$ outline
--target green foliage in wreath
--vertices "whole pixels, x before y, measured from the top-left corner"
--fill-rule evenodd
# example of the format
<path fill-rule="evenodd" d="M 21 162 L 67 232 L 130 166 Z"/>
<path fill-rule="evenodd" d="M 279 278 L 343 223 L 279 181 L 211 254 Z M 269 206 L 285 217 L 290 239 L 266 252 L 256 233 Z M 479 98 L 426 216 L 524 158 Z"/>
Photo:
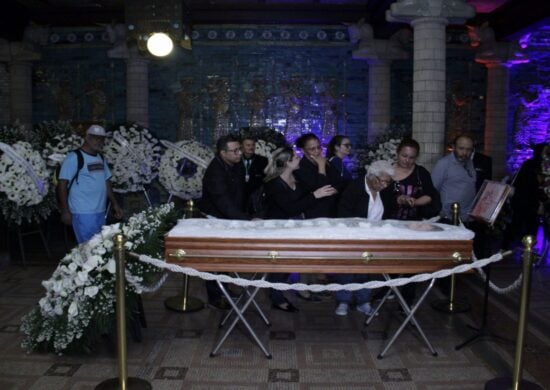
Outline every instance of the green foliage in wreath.
<path fill-rule="evenodd" d="M 41 282 L 46 290 L 46 294 L 35 308 L 22 319 L 21 331 L 25 334 L 22 346 L 27 351 L 39 351 L 61 353 L 93 353 L 100 337 L 111 333 L 114 328 L 116 299 L 115 295 L 116 269 L 113 238 L 117 233 L 123 233 L 127 239 L 124 247 L 129 251 L 162 259 L 164 250 L 164 236 L 177 222 L 181 215 L 181 211 L 175 209 L 173 204 L 167 204 L 154 208 L 150 208 L 131 217 L 125 225 L 116 224 L 106 226 L 88 242 L 73 249 L 60 262 L 50 279 Z M 141 262 L 132 256 L 126 255 L 126 315 L 128 325 L 134 320 L 134 311 L 142 286 L 150 286 L 160 281 L 161 271 L 157 268 Z"/>

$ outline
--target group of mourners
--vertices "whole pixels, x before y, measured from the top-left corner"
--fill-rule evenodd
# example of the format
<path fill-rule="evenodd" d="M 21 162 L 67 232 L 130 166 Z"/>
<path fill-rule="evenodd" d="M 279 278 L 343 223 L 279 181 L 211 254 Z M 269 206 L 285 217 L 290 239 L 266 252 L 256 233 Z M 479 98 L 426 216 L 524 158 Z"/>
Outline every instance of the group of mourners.
<path fill-rule="evenodd" d="M 455 140 L 453 152 L 440 160 L 435 166 L 432 174 L 416 163 L 420 150 L 418 142 L 413 139 L 403 139 L 397 148 L 397 156 L 394 164 L 384 160 L 374 161 L 367 167 L 364 175 L 354 178 L 346 165 L 346 160 L 351 154 L 353 148 L 349 137 L 337 134 L 330 140 L 324 156 L 320 140 L 313 132 L 301 136 L 295 143 L 300 155 L 290 146 L 281 147 L 272 152 L 271 160 L 254 153 L 256 139 L 249 137 L 239 138 L 231 134 L 219 138 L 216 145 L 216 156 L 206 170 L 203 181 L 203 192 L 199 207 L 206 216 L 227 219 L 306 219 L 323 217 L 332 218 L 360 217 L 372 221 L 386 219 L 409 220 L 420 220 L 440 216 L 449 219 L 451 215 L 451 204 L 458 201 L 462 207 L 464 220 L 469 219 L 467 214 L 476 194 L 476 179 L 483 169 L 474 167 L 473 152 L 473 140 L 467 136 L 461 136 Z M 335 297 L 337 302 L 335 314 L 346 316 L 352 303 L 360 313 L 372 314 L 371 291 L 365 289 L 353 292 L 344 290 L 336 293 Z M 269 290 L 273 308 L 289 312 L 299 311 L 279 290 Z M 209 304 L 221 309 L 228 306 L 215 282 L 207 282 Z M 366 281 L 366 275 L 340 274 L 331 276 L 335 282 L 342 284 Z M 414 285 L 406 285 L 401 291 L 408 304 L 414 301 Z M 270 281 L 284 282 L 289 279 L 289 274 L 270 274 Z"/>
<path fill-rule="evenodd" d="M 397 155 L 394 164 L 384 160 L 375 161 L 368 166 L 364 175 L 354 178 L 345 163 L 352 150 L 351 138 L 338 134 L 330 140 L 324 156 L 319 138 L 314 134 L 308 133 L 295 140 L 300 156 L 289 146 L 280 147 L 273 152 L 270 160 L 255 153 L 256 139 L 246 136 L 241 139 L 231 133 L 217 140 L 215 157 L 210 163 L 204 175 L 202 197 L 199 208 L 207 216 L 226 219 L 293 219 L 361 217 L 371 221 L 384 219 L 419 220 L 440 216 L 440 221 L 450 222 L 452 204 L 459 203 L 461 220 L 475 232 L 474 250 L 479 259 L 491 255 L 491 240 L 484 225 L 472 220 L 469 214 L 476 195 L 484 181 L 492 178 L 492 158 L 475 151 L 473 138 L 462 134 L 454 140 L 452 152 L 438 160 L 431 173 L 416 163 L 420 150 L 418 142 L 413 139 L 403 139 L 397 148 Z M 113 193 L 110 181 L 111 174 L 107 162 L 100 153 L 107 135 L 105 129 L 97 124 L 87 128 L 83 145 L 68 155 L 61 167 L 57 189 L 62 222 L 72 226 L 79 243 L 87 242 L 105 223 L 107 199 L 116 218 L 122 218 L 123 212 Z M 534 157 L 524 163 L 513 180 L 515 191 L 511 204 L 513 215 L 511 226 L 514 238 L 535 233 L 539 225 L 541 197 L 542 157 L 549 152 L 548 145 L 536 145 Z M 371 293 L 368 289 L 354 292 L 342 291 L 336 293 L 336 315 L 346 315 L 353 300 L 358 311 L 369 314 L 373 311 L 370 305 Z M 206 282 L 209 303 L 216 308 L 229 308 L 215 282 Z M 270 296 L 274 308 L 289 312 L 299 311 L 280 291 L 270 290 Z M 335 281 L 342 284 L 364 281 L 365 275 L 332 275 Z M 414 300 L 414 283 L 402 287 L 401 294 L 410 305 Z M 286 274 L 270 274 L 271 281 L 284 282 L 290 277 Z M 314 299 L 306 290 L 301 296 L 308 299 Z"/>

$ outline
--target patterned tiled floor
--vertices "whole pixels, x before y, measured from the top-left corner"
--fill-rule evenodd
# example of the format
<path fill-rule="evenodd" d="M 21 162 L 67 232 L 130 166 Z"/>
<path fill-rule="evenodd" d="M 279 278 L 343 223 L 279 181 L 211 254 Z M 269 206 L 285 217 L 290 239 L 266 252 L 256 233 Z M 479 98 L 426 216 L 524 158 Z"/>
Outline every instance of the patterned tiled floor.
<path fill-rule="evenodd" d="M 498 376 L 510 374 L 514 351 L 513 344 L 481 340 L 457 352 L 454 347 L 471 334 L 466 325 L 479 321 L 482 286 L 479 278 L 474 275 L 459 276 L 458 295 L 466 297 L 474 307 L 470 313 L 451 316 L 432 310 L 428 303 L 421 308 L 418 318 L 439 355 L 434 357 L 411 328 L 407 328 L 383 359 L 377 358 L 387 339 L 398 326 L 400 319 L 394 302 L 390 302 L 370 326 L 364 327 L 364 316 L 352 311 L 347 318 L 333 315 L 334 301 L 329 298 L 317 303 L 303 301 L 289 296 L 300 308 L 300 313 L 292 314 L 272 310 L 262 292 L 259 301 L 272 323 L 268 328 L 253 311 L 247 315 L 261 339 L 271 350 L 273 358 L 268 360 L 241 327 L 232 333 L 215 358 L 210 357 L 211 350 L 220 333 L 218 325 L 222 312 L 209 308 L 193 313 L 182 314 L 164 308 L 164 299 L 179 293 L 182 279 L 172 274 L 161 289 L 143 296 L 148 326 L 143 332 L 143 342 L 128 341 L 128 365 L 130 375 L 146 379 L 156 389 L 383 389 L 482 389 L 486 381 Z M 21 337 L 18 330 L 20 319 L 38 300 L 44 292 L 39 282 L 51 275 L 54 265 L 36 257 L 26 269 L 4 256 L 0 263 L 0 390 L 29 389 L 51 390 L 74 389 L 92 389 L 102 381 L 117 376 L 116 347 L 112 338 L 102 338 L 95 354 L 87 356 L 34 353 L 26 354 L 20 348 Z M 547 264 L 534 269 L 531 309 L 533 314 L 525 352 L 524 377 L 545 386 L 550 386 L 550 375 L 547 366 L 550 356 L 550 274 Z M 492 331 L 515 340 L 518 293 L 509 296 L 491 295 L 489 322 Z M 493 274 L 497 284 L 506 286 L 517 277 L 520 267 L 517 262 L 510 260 L 494 267 Z M 199 280 L 192 280 L 192 294 L 204 298 L 204 286 Z M 442 297 L 435 288 L 426 301 Z"/>

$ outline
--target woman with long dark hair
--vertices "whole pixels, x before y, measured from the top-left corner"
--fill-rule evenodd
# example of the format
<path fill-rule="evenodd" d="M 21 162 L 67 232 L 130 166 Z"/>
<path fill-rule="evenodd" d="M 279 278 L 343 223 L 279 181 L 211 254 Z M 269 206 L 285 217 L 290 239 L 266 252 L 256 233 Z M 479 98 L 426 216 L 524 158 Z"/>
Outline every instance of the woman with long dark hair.
<path fill-rule="evenodd" d="M 351 141 L 347 136 L 341 135 L 335 135 L 330 141 L 327 147 L 326 157 L 329 163 L 334 169 L 337 175 L 337 183 L 333 183 L 340 193 L 341 193 L 352 179 L 352 175 L 346 167 L 345 163 L 345 159 L 351 155 L 352 147 Z"/>
<path fill-rule="evenodd" d="M 385 206 L 383 219 L 412 220 L 421 220 L 439 215 L 441 208 L 440 196 L 432 181 L 430 173 L 416 162 L 420 149 L 418 142 L 410 137 L 401 141 L 397 148 L 397 156 L 394 165 L 393 185 L 380 192 Z M 402 295 L 410 306 L 415 298 L 415 283 L 410 283 L 401 288 Z"/>
<path fill-rule="evenodd" d="M 266 175 L 264 189 L 266 200 L 265 219 L 303 219 L 306 212 L 314 208 L 319 200 L 333 195 L 337 192 L 331 185 L 323 185 L 311 192 L 295 178 L 294 173 L 298 168 L 301 160 L 290 147 L 282 147 L 274 151 L 271 160 L 265 170 Z M 289 312 L 294 312 L 299 310 L 289 302 L 279 290 L 270 289 L 270 296 L 273 308 Z M 269 281 L 282 282 L 287 280 L 289 274 L 270 274 Z"/>
<path fill-rule="evenodd" d="M 384 219 L 413 220 L 420 220 L 424 218 L 430 218 L 438 215 L 441 209 L 441 204 L 439 194 L 432 181 L 430 173 L 423 167 L 415 163 L 419 154 L 420 146 L 414 139 L 408 138 L 401 141 L 397 148 L 397 157 L 394 165 L 393 186 L 386 188 L 381 194 L 385 202 Z"/>

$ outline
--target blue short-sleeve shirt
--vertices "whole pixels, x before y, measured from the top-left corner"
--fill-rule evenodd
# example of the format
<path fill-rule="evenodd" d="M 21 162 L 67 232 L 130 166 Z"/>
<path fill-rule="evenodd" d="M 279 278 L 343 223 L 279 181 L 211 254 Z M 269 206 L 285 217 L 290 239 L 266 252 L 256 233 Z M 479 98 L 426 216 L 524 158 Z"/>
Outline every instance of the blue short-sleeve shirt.
<path fill-rule="evenodd" d="M 92 214 L 106 211 L 107 191 L 106 182 L 112 175 L 106 161 L 98 154 L 94 156 L 86 153 L 81 150 L 84 160 L 84 164 L 76 180 L 72 184 L 70 189 L 68 203 L 71 213 L 82 214 Z M 76 153 L 69 153 L 65 159 L 61 167 L 59 178 L 70 182 L 77 172 L 78 164 Z"/>

